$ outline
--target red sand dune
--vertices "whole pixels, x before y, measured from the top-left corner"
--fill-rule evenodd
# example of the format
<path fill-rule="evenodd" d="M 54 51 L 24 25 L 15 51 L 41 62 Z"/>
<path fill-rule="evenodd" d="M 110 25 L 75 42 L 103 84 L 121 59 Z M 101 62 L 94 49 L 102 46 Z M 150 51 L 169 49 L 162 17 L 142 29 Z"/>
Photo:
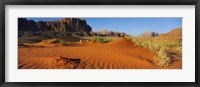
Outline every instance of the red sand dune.
<path fill-rule="evenodd" d="M 147 49 L 140 47 L 129 41 L 125 39 L 121 39 L 105 44 L 101 44 L 89 42 L 86 42 L 82 44 L 80 43 L 72 43 L 71 45 L 67 46 L 52 45 L 44 44 L 46 43 L 41 43 L 30 45 L 27 47 L 19 47 L 19 51 L 18 66 L 19 69 L 152 69 L 163 68 L 161 67 L 156 66 L 153 62 L 156 55 L 156 54 L 152 52 Z M 178 62 L 174 62 L 167 67 L 165 67 L 164 68 L 169 68 L 178 69 L 182 68 L 182 63 L 177 61 Z"/>

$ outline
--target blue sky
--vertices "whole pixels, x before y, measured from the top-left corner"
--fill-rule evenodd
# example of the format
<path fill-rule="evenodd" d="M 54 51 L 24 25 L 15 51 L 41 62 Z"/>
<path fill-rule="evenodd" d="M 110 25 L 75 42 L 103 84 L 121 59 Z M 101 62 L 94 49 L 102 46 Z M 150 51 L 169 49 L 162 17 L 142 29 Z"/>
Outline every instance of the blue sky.
<path fill-rule="evenodd" d="M 182 27 L 182 18 L 83 18 L 86 19 L 88 25 L 90 25 L 92 27 L 93 31 L 104 30 L 110 30 L 115 31 L 124 32 L 128 34 L 137 35 L 135 36 L 142 34 L 144 32 L 148 31 L 152 31 L 160 33 L 166 33 L 170 31 L 175 28 Z M 50 20 L 48 21 L 56 20 L 60 20 L 63 18 L 26 18 L 29 20 L 33 20 L 37 22 L 37 21 L 41 20 L 45 21 Z"/>

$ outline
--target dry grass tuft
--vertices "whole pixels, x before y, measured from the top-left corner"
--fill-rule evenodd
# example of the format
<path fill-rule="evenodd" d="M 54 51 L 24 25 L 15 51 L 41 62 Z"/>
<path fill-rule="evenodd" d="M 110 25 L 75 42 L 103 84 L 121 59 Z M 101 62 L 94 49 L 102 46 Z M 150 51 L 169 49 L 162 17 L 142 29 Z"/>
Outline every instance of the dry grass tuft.
<path fill-rule="evenodd" d="M 178 48 L 175 50 L 179 53 L 174 53 L 180 57 L 175 59 L 179 59 L 178 60 L 182 59 L 182 44 L 179 42 L 178 44 L 177 42 L 171 43 L 172 42 L 168 43 L 167 41 L 157 40 L 157 39 L 152 37 L 144 38 L 136 37 L 129 35 L 130 36 L 125 36 L 125 38 L 135 43 L 139 46 L 146 48 L 156 53 L 157 53 L 158 56 L 154 58 L 155 62 L 155 65 L 157 65 L 161 67 L 165 67 L 169 65 L 173 59 L 172 58 L 170 54 L 169 48 L 173 47 Z"/>

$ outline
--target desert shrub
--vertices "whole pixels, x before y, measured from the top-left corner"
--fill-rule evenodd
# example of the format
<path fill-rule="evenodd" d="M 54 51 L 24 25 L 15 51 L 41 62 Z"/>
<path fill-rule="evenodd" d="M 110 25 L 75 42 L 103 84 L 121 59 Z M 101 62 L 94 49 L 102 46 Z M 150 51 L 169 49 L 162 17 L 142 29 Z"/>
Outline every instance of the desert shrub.
<path fill-rule="evenodd" d="M 67 42 L 63 40 L 59 40 L 59 44 L 64 46 L 69 45 L 70 45 L 70 42 Z"/>
<path fill-rule="evenodd" d="M 156 57 L 155 58 L 155 64 L 161 67 L 164 67 L 169 65 L 171 61 L 171 57 L 170 59 L 169 54 L 167 51 L 168 51 L 167 48 L 162 48 L 157 52 L 158 56 Z"/>
<path fill-rule="evenodd" d="M 93 42 L 94 42 L 107 43 L 113 41 L 113 39 L 111 38 L 104 38 L 97 36 L 99 37 L 94 37 L 90 40 Z"/>
<path fill-rule="evenodd" d="M 56 38 L 53 39 L 43 40 L 44 43 L 53 44 L 59 44 L 65 46 L 66 45 L 70 45 L 70 42 L 67 42 L 61 39 L 54 39 Z"/>
<path fill-rule="evenodd" d="M 178 59 L 178 60 L 182 60 L 182 46 L 180 46 L 176 48 L 178 52 L 179 56 L 180 55 Z"/>
<path fill-rule="evenodd" d="M 96 42 L 105 43 L 103 38 L 99 37 L 95 37 L 94 38 L 93 37 L 91 41 L 93 42 Z"/>
<path fill-rule="evenodd" d="M 109 38 L 111 39 L 106 39 L 105 38 L 104 43 L 107 43 L 113 41 L 113 39 Z"/>
<path fill-rule="evenodd" d="M 79 43 L 83 44 L 83 40 L 80 39 Z"/>
<path fill-rule="evenodd" d="M 91 40 L 86 39 L 85 42 L 89 42 Z"/>
<path fill-rule="evenodd" d="M 156 53 L 157 53 L 158 56 L 154 58 L 155 64 L 161 67 L 163 67 L 168 66 L 171 61 L 171 59 L 168 51 L 168 47 L 179 46 L 176 44 L 167 44 L 161 41 L 159 42 L 154 41 L 150 40 L 143 40 L 139 38 L 132 36 L 125 36 L 126 39 L 130 40 L 130 41 L 135 43 L 136 45 L 141 46 L 150 50 Z"/>

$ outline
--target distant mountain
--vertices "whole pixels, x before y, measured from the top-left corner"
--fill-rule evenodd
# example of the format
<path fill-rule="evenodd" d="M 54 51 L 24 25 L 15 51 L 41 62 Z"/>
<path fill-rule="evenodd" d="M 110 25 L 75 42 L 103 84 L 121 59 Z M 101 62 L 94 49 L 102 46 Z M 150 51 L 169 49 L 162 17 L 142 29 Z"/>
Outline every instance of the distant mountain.
<path fill-rule="evenodd" d="M 159 34 L 155 32 L 145 32 L 139 36 L 144 37 L 154 37 L 159 36 Z"/>
<path fill-rule="evenodd" d="M 126 35 L 127 34 L 123 32 L 119 32 L 107 30 L 101 30 L 99 31 L 95 31 L 94 34 L 98 36 L 111 36 L 122 37 Z"/>
<path fill-rule="evenodd" d="M 48 30 L 60 32 L 84 32 L 91 33 L 93 32 L 91 27 L 87 24 L 86 20 L 82 20 L 78 18 L 65 18 L 61 20 L 51 21 L 40 21 L 36 22 L 32 20 L 28 20 L 25 18 L 18 18 L 18 30 L 21 31 L 41 31 Z"/>

